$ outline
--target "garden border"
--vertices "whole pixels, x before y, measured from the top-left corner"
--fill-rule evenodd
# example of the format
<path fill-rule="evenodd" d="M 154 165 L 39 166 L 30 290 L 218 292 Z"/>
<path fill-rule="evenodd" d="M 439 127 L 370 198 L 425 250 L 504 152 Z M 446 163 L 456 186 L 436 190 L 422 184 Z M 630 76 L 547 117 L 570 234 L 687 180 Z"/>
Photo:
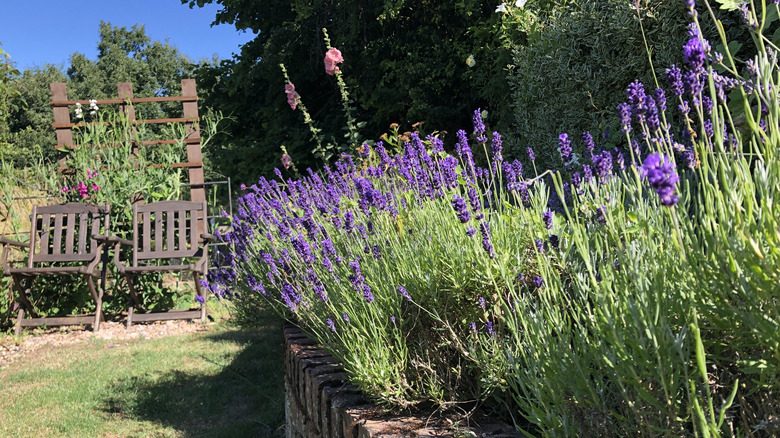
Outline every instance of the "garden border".
<path fill-rule="evenodd" d="M 347 376 L 339 362 L 291 323 L 285 322 L 283 327 L 284 345 L 286 438 L 379 438 L 404 437 L 431 438 L 435 437 L 454 438 L 458 436 L 501 438 L 513 438 L 526 436 L 507 424 L 498 422 L 483 425 L 478 428 L 464 426 L 457 430 L 461 433 L 457 435 L 450 429 L 429 425 L 428 418 L 415 416 L 386 416 L 379 407 L 370 403 L 360 392 L 358 388 L 345 380 Z"/>

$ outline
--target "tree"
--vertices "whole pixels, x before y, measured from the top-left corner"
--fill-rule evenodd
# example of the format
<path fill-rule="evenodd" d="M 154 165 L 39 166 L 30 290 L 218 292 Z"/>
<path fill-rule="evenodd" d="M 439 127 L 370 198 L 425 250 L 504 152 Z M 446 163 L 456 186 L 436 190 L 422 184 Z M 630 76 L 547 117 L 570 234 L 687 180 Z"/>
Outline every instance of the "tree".
<path fill-rule="evenodd" d="M 292 81 L 325 137 L 341 142 L 345 120 L 340 110 L 340 93 L 332 77 L 325 75 L 323 60 L 326 49 L 321 28 L 327 28 L 334 46 L 340 49 L 345 59 L 341 67 L 357 109 L 357 119 L 366 123 L 361 132 L 365 138 L 375 138 L 395 121 L 408 130 L 415 122 L 423 122 L 425 131 L 448 131 L 453 139 L 455 130 L 470 127 L 472 111 L 479 107 L 492 110 L 487 120 L 497 125 L 509 88 L 504 80 L 506 63 L 511 58 L 497 31 L 502 15 L 495 12 L 495 3 L 481 0 L 446 2 L 427 0 L 406 1 L 352 0 L 295 0 L 288 2 L 247 2 L 239 0 L 216 0 L 222 7 L 213 24 L 234 24 L 237 29 L 254 31 L 257 36 L 241 48 L 241 53 L 216 65 L 202 66 L 197 73 L 208 105 L 233 114 L 235 120 L 222 140 L 215 164 L 238 180 L 249 182 L 272 171 L 277 164 L 281 145 L 285 145 L 301 169 L 318 163 L 311 156 L 312 142 L 300 115 L 290 109 L 285 102 L 284 83 L 279 64 L 285 64 Z M 485 57 L 472 68 L 465 63 L 470 54 L 484 47 Z M 181 0 L 193 7 L 216 2 L 212 0 Z"/>
<path fill-rule="evenodd" d="M 117 82 L 132 82 L 135 97 L 178 95 L 181 91 L 181 78 L 193 77 L 194 69 L 190 60 L 175 47 L 166 42 L 152 41 L 146 33 L 143 26 L 135 25 L 130 28 L 113 26 L 109 23 L 100 21 L 97 60 L 91 60 L 81 53 L 73 53 L 64 74 L 62 67 L 50 64 L 24 71 L 18 79 L 16 86 L 20 95 L 28 104 L 26 108 L 19 107 L 10 112 L 9 122 L 10 138 L 15 148 L 5 151 L 4 158 L 18 167 L 29 166 L 37 156 L 49 160 L 55 157 L 56 140 L 52 129 L 53 113 L 49 103 L 51 99 L 49 84 L 53 82 L 67 82 L 69 98 L 91 99 L 116 98 Z M 160 118 L 180 113 L 181 104 L 172 103 L 168 104 L 136 104 L 137 118 Z"/>

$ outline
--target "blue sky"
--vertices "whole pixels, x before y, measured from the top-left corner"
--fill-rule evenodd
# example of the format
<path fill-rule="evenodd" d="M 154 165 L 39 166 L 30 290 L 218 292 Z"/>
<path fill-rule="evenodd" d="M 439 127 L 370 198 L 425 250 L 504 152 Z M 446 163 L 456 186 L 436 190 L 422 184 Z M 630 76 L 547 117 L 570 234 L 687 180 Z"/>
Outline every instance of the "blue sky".
<path fill-rule="evenodd" d="M 176 0 L 19 0 L 15 1 L 4 1 L 0 9 L 0 47 L 8 53 L 19 70 L 49 63 L 66 65 L 71 53 L 79 52 L 91 59 L 96 59 L 99 27 L 100 20 L 110 22 L 113 26 L 130 27 L 135 24 L 144 24 L 147 35 L 153 40 L 167 41 L 192 59 L 211 58 L 215 53 L 222 59 L 229 59 L 234 52 L 239 52 L 239 45 L 254 38 L 254 34 L 238 32 L 232 25 L 210 26 L 220 5 L 209 4 L 205 7 L 192 9 Z"/>

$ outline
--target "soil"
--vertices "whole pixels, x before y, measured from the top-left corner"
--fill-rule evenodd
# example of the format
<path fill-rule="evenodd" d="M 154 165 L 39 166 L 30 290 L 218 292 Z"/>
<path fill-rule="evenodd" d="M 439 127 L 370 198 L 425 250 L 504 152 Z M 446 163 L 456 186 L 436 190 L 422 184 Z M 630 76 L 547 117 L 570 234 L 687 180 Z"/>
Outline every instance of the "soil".
<path fill-rule="evenodd" d="M 28 330 L 20 337 L 8 335 L 0 335 L 0 369 L 4 368 L 20 358 L 46 345 L 61 346 L 84 342 L 91 339 L 110 340 L 129 340 L 152 339 L 175 335 L 206 331 L 210 330 L 213 324 L 204 324 L 187 320 L 172 320 L 141 324 L 134 324 L 130 329 L 126 328 L 124 322 L 102 322 L 98 332 L 94 332 L 89 328 L 82 326 L 67 326 L 55 328 Z M 111 348 L 113 344 L 107 343 L 104 348 Z"/>

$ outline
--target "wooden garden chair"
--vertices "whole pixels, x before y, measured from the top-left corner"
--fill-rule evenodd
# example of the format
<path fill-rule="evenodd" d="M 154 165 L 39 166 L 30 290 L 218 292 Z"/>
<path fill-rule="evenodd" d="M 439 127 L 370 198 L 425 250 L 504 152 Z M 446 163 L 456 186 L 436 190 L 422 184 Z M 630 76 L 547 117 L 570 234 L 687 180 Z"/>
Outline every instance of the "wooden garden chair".
<path fill-rule="evenodd" d="M 108 234 L 110 210 L 109 206 L 96 206 L 83 203 L 67 203 L 65 204 L 33 207 L 31 218 L 31 228 L 28 243 L 19 242 L 0 236 L 0 242 L 3 246 L 2 257 L 0 261 L 5 276 L 11 276 L 16 293 L 18 316 L 15 332 L 19 335 L 23 327 L 91 324 L 94 331 L 98 331 L 103 317 L 102 308 L 103 288 L 95 288 L 94 277 L 105 275 L 105 262 L 101 271 L 96 269 L 104 255 L 104 246 L 99 239 Z M 35 278 L 41 276 L 61 276 L 64 275 L 83 275 L 87 279 L 89 290 L 96 307 L 95 315 L 55 317 L 38 317 L 30 300 L 30 294 Z M 20 267 L 9 259 L 12 249 L 23 250 L 27 248 L 26 266 Z M 33 318 L 25 318 L 25 313 L 29 313 Z"/>
<path fill-rule="evenodd" d="M 199 318 L 203 322 L 206 316 L 205 298 L 199 279 L 207 273 L 208 243 L 214 241 L 215 237 L 206 231 L 206 202 L 174 201 L 163 201 L 147 204 L 137 204 L 133 206 L 132 241 L 112 236 L 104 239 L 115 244 L 114 257 L 118 271 L 126 277 L 129 289 L 131 301 L 128 308 L 127 327 L 131 327 L 133 322 Z M 199 310 L 135 313 L 135 308 L 142 310 L 136 288 L 135 277 L 140 274 L 157 272 L 192 272 L 197 295 L 201 297 Z M 132 246 L 132 258 L 125 263 L 120 259 L 121 245 Z"/>

